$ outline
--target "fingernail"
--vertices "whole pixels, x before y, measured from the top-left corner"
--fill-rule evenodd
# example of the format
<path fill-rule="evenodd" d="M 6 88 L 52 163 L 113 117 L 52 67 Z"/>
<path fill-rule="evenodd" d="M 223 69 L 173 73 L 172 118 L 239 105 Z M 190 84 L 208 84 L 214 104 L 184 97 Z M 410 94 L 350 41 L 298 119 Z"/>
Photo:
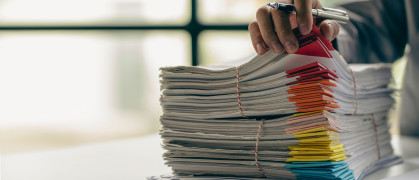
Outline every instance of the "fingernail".
<path fill-rule="evenodd" d="M 305 35 L 309 33 L 309 27 L 306 25 L 308 24 L 302 23 L 300 24 L 299 25 L 299 29 L 301 34 Z"/>
<path fill-rule="evenodd" d="M 272 43 L 273 51 L 274 51 L 278 53 L 282 52 L 283 48 L 281 44 L 280 45 L 279 41 L 275 41 Z"/>
<path fill-rule="evenodd" d="M 262 54 L 263 53 L 265 49 L 263 45 L 261 43 L 257 43 L 256 48 L 258 54 Z"/>
<path fill-rule="evenodd" d="M 285 43 L 285 47 L 288 53 L 295 53 L 297 50 L 297 44 L 291 41 L 289 41 Z"/>
<path fill-rule="evenodd" d="M 334 29 L 332 24 L 330 23 L 328 23 L 328 25 L 330 29 L 330 34 L 327 38 L 327 40 L 331 40 L 334 34 Z"/>

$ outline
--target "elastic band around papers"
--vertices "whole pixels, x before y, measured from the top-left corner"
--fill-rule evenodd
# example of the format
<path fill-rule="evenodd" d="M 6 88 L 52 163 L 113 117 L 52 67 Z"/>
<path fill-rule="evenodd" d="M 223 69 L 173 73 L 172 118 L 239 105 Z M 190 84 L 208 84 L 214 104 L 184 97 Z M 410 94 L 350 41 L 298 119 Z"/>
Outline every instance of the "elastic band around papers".
<path fill-rule="evenodd" d="M 379 145 L 379 141 L 377 131 L 377 127 L 374 115 L 373 113 L 371 114 L 372 118 L 374 127 L 375 135 L 377 149 L 378 155 L 378 159 L 382 158 L 381 157 Z"/>
<path fill-rule="evenodd" d="M 256 138 L 255 148 L 254 152 L 255 158 L 255 164 L 260 175 L 262 175 L 263 177 L 267 177 L 266 176 L 263 172 L 259 165 L 258 160 L 258 150 L 260 135 L 260 133 L 263 127 L 263 120 L 264 119 L 260 120 L 259 126 Z"/>
<path fill-rule="evenodd" d="M 239 78 L 239 67 L 236 67 L 236 88 L 238 103 L 239 108 L 240 112 L 240 115 L 241 113 L 242 117 L 246 117 L 243 112 L 242 106 L 240 98 L 239 83 L 240 79 Z"/>
<path fill-rule="evenodd" d="M 353 114 L 354 115 L 356 115 L 357 114 L 358 102 L 357 88 L 354 74 L 351 68 L 349 66 L 348 68 L 350 69 L 351 73 L 354 86 L 354 89 L 355 101 L 356 99 L 355 104 L 355 110 Z"/>

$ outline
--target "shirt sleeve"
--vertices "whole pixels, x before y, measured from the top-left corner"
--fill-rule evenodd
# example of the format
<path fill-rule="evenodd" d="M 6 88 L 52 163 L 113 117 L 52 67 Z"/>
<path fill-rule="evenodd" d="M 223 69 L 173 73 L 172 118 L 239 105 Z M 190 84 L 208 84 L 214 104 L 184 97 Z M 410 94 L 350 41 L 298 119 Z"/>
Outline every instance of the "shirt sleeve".
<path fill-rule="evenodd" d="M 400 0 L 371 0 L 369 1 L 360 1 L 341 4 L 339 8 L 347 11 L 350 18 L 350 22 L 346 24 L 342 24 L 340 28 L 340 32 L 336 39 L 337 49 L 346 60 L 351 63 L 370 63 L 385 62 L 389 63 L 393 62 L 402 56 L 407 42 L 407 22 L 404 4 L 404 1 Z"/>

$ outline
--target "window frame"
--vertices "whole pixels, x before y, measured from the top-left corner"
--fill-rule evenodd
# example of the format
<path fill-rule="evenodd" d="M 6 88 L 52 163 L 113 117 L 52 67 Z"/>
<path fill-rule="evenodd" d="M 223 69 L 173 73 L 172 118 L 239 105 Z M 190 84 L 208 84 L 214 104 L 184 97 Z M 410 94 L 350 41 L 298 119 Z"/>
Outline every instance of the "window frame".
<path fill-rule="evenodd" d="M 152 25 L 124 26 L 94 26 L 96 25 L 88 26 L 26 26 L 4 26 L 0 27 L 0 31 L 13 30 L 13 31 L 18 30 L 55 30 L 118 30 L 165 30 L 169 31 L 176 30 L 182 30 L 186 32 L 190 35 L 191 39 L 191 60 L 190 64 L 195 66 L 200 64 L 198 57 L 199 52 L 198 47 L 198 39 L 199 35 L 202 31 L 209 30 L 225 30 L 229 31 L 242 30 L 248 30 L 248 24 L 227 25 L 221 24 L 204 24 L 200 23 L 197 17 L 198 0 L 190 0 L 191 6 L 191 17 L 190 22 L 185 25 L 168 25 L 170 26 L 162 25 Z"/>

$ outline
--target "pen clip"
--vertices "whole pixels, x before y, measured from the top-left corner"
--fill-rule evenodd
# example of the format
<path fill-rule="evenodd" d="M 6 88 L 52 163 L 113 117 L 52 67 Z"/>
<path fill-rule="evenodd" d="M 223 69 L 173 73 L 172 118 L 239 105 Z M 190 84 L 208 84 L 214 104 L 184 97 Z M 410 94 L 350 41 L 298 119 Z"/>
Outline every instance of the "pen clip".
<path fill-rule="evenodd" d="M 347 12 L 343 10 L 331 8 L 322 8 L 322 10 L 330 12 L 334 12 L 344 16 L 348 15 L 347 14 Z"/>
<path fill-rule="evenodd" d="M 312 11 L 313 17 L 321 19 L 331 19 L 336 21 L 339 23 L 345 24 L 349 21 L 349 17 L 345 11 L 337 9 L 329 8 L 324 8 L 320 9 L 313 9 Z"/>

